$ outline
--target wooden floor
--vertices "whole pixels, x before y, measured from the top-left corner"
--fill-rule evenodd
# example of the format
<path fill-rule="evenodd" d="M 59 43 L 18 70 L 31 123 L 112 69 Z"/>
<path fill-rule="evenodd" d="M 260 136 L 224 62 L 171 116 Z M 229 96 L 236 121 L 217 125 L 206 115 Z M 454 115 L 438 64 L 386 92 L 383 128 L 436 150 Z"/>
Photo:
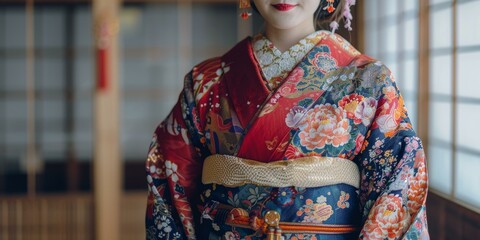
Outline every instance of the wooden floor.
<path fill-rule="evenodd" d="M 0 239 L 11 240 L 87 240 L 94 239 L 94 234 L 93 199 L 91 194 L 77 194 L 73 195 L 59 195 L 39 196 L 34 198 L 22 197 L 4 197 L 0 198 Z M 133 193 L 129 192 L 124 194 L 121 200 L 121 240 L 130 240 L 145 239 L 144 226 L 144 217 L 146 202 L 146 192 L 141 192 Z"/>

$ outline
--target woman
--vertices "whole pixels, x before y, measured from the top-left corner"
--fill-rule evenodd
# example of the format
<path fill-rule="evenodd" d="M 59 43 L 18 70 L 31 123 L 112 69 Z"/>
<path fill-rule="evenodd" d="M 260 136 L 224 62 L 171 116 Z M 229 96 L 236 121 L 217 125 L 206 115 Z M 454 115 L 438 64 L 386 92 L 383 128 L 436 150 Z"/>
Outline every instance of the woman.
<path fill-rule="evenodd" d="M 315 21 L 330 21 L 334 30 L 338 25 L 335 19 L 345 17 L 348 28 L 351 15 L 348 10 L 353 1 L 331 0 L 254 0 L 254 6 L 266 21 L 265 33 L 242 41 L 223 56 L 208 60 L 196 66 L 185 78 L 185 85 L 177 103 L 167 118 L 156 128 L 146 164 L 149 193 L 146 221 L 148 239 L 400 239 L 428 238 L 425 210 L 427 179 L 424 155 L 420 140 L 416 137 L 407 115 L 403 100 L 388 68 L 379 62 L 360 53 L 341 37 L 325 30 L 315 31 Z"/>

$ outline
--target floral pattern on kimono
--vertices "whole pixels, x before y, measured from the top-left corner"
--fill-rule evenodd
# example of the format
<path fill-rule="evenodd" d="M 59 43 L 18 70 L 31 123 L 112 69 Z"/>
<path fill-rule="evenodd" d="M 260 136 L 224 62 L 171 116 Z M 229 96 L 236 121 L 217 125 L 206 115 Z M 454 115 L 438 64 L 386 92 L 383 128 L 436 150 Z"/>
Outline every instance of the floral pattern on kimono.
<path fill-rule="evenodd" d="M 261 232 L 228 226 L 216 215 L 211 217 L 210 211 L 220 205 L 244 209 L 252 217 L 260 217 L 268 210 L 279 210 L 283 221 L 325 224 L 354 224 L 359 226 L 359 231 L 348 234 L 310 234 L 292 233 L 284 234 L 284 239 L 428 239 L 425 203 L 428 184 L 423 148 L 410 123 L 403 99 L 389 70 L 381 63 L 359 53 L 345 40 L 337 35 L 320 32 L 321 40 L 304 57 L 274 91 L 267 88 L 254 56 L 251 39 L 242 41 L 224 56 L 206 61 L 196 66 L 185 78 L 185 86 L 177 103 L 167 118 L 156 129 L 146 164 L 149 193 L 146 218 L 147 239 L 263 239 Z M 283 188 L 265 187 L 248 184 L 235 188 L 214 184 L 201 184 L 202 159 L 212 154 L 226 154 L 266 162 L 298 158 L 306 156 L 339 157 L 353 161 L 359 168 L 361 180 L 359 189 L 346 184 L 337 184 L 314 188 L 287 187 Z"/>

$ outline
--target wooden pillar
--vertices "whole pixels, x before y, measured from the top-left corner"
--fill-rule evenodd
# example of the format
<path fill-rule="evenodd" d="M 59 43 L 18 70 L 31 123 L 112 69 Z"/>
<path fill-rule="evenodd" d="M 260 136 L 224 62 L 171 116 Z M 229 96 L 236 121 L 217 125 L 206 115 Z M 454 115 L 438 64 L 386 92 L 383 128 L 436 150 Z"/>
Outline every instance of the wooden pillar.
<path fill-rule="evenodd" d="M 419 1 L 419 27 L 418 32 L 419 36 L 418 45 L 419 62 L 418 73 L 418 99 L 417 122 L 418 136 L 422 139 L 425 150 L 428 157 L 429 136 L 428 132 L 429 118 L 429 82 L 430 78 L 429 74 L 430 68 L 430 55 L 429 57 L 430 49 L 430 44 L 429 35 L 430 31 L 429 18 L 429 0 Z"/>
<path fill-rule="evenodd" d="M 26 160 L 27 182 L 27 192 L 29 197 L 35 197 L 36 193 L 36 172 L 38 168 L 38 159 L 36 142 L 35 107 L 35 70 L 34 65 L 35 67 L 34 30 L 34 0 L 28 0 L 26 3 L 26 89 L 27 111 L 27 145 Z"/>
<path fill-rule="evenodd" d="M 366 32 L 365 34 L 366 28 L 367 27 L 365 27 L 367 23 L 365 17 L 366 19 L 365 12 L 365 1 L 357 1 L 355 6 L 352 7 L 355 14 L 353 22 L 354 20 L 355 29 L 353 29 L 355 36 L 354 40 L 355 44 L 355 46 L 361 53 L 365 53 L 366 47 L 365 38 Z"/>
<path fill-rule="evenodd" d="M 121 175 L 120 139 L 119 132 L 119 102 L 118 51 L 117 40 L 119 5 L 119 0 L 93 0 L 93 20 L 95 36 L 96 76 L 96 86 L 94 100 L 94 157 L 93 168 L 95 223 L 95 239 L 100 240 L 120 239 L 120 204 L 122 180 Z"/>

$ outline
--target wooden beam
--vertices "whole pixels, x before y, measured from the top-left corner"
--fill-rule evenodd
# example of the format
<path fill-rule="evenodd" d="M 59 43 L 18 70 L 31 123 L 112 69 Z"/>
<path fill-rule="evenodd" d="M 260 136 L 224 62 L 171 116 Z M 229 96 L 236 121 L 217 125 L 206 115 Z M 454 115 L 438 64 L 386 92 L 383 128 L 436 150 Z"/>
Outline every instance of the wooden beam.
<path fill-rule="evenodd" d="M 29 0 L 25 6 L 26 16 L 26 24 L 25 28 L 26 32 L 26 90 L 27 112 L 27 142 L 26 159 L 27 183 L 28 194 L 30 197 L 34 197 L 36 193 L 36 174 L 38 161 L 36 143 L 36 132 L 35 115 L 36 117 L 35 108 L 35 67 L 35 55 L 34 48 L 35 38 L 34 30 L 35 32 L 34 19 L 34 4 L 33 0 Z"/>
<path fill-rule="evenodd" d="M 122 165 L 120 153 L 119 106 L 120 101 L 119 92 L 118 59 L 118 33 L 117 35 L 120 4 L 120 0 L 93 0 L 93 27 L 95 35 L 96 73 L 96 86 L 94 100 L 94 153 L 93 172 L 94 188 L 95 222 L 95 239 L 99 240 L 120 239 L 120 206 L 122 179 L 121 175 L 122 169 Z"/>

